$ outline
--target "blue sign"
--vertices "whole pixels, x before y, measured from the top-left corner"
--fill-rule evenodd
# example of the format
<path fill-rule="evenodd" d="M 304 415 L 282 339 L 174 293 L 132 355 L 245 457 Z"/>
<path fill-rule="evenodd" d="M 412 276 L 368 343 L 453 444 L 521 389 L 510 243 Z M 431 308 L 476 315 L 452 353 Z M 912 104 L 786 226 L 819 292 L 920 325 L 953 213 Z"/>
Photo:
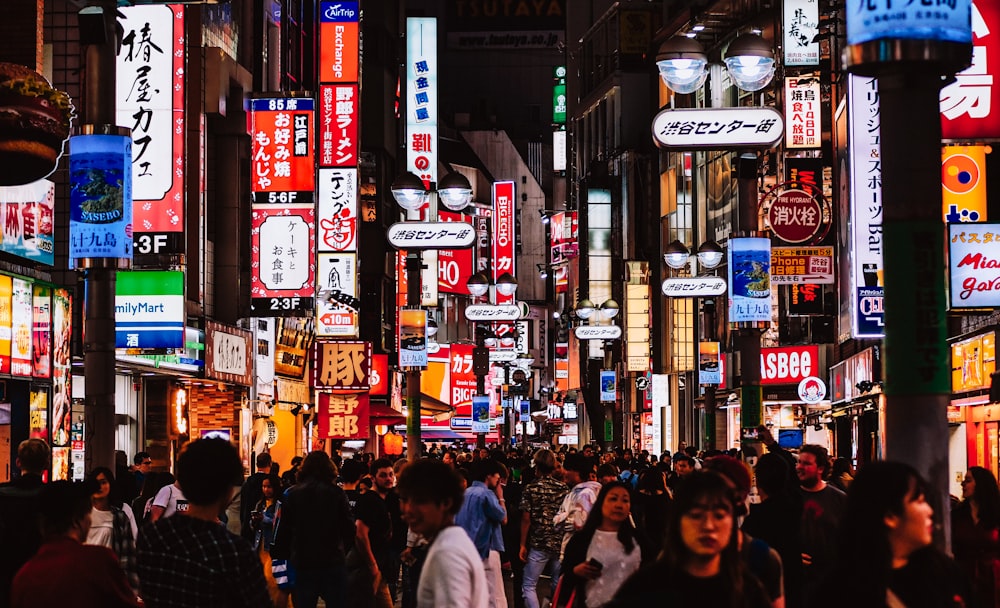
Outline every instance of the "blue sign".
<path fill-rule="evenodd" d="M 617 384 L 617 378 L 614 370 L 601 370 L 600 375 L 600 400 L 603 402 L 616 402 Z"/>
<path fill-rule="evenodd" d="M 968 44 L 972 44 L 971 9 L 971 0 L 847 0 L 847 41 L 850 46 L 875 40 L 890 39 L 904 39 L 927 40 Z"/>
<path fill-rule="evenodd" d="M 729 271 L 729 322 L 771 322 L 770 257 L 770 238 L 731 238 L 728 243 Z"/>
<path fill-rule="evenodd" d="M 880 338 L 885 336 L 884 317 L 884 287 L 857 287 L 857 294 L 857 338 Z"/>
<path fill-rule="evenodd" d="M 530 402 L 527 400 L 521 400 L 519 405 L 520 413 L 519 422 L 528 422 L 530 418 Z"/>
<path fill-rule="evenodd" d="M 488 433 L 490 429 L 490 421 L 489 417 L 490 405 L 488 396 L 473 396 L 472 401 L 472 433 Z"/>
<path fill-rule="evenodd" d="M 249 110 L 254 112 L 277 111 L 312 111 L 314 107 L 313 99 L 309 98 L 288 97 L 282 98 L 259 98 L 249 100 Z"/>
<path fill-rule="evenodd" d="M 344 2 L 321 2 L 320 7 L 320 22 L 358 22 L 360 13 L 357 1 L 348 1 Z"/>
<path fill-rule="evenodd" d="M 69 260 L 104 258 L 132 260 L 132 141 L 130 136 L 102 135 L 78 135 L 70 138 L 70 235 Z"/>
<path fill-rule="evenodd" d="M 131 349 L 179 349 L 185 347 L 185 329 L 186 313 L 184 291 L 184 273 L 180 271 L 123 271 L 116 274 L 115 314 L 116 348 Z"/>

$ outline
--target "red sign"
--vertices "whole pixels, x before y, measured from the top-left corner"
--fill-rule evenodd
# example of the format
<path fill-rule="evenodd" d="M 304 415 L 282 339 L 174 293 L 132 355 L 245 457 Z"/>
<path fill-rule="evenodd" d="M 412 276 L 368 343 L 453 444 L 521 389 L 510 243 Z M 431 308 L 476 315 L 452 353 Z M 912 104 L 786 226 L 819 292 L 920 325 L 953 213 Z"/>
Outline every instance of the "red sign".
<path fill-rule="evenodd" d="M 996 0 L 972 0 L 973 55 L 972 66 L 956 76 L 956 81 L 941 91 L 942 138 L 946 140 L 974 140 L 979 141 L 1000 138 L 1000 83 L 995 81 L 1000 72 L 1000 4 Z"/>
<path fill-rule="evenodd" d="M 358 127 L 360 108 L 360 101 L 358 93 L 358 85 L 353 83 L 340 85 L 321 85 L 319 105 L 319 163 L 321 167 L 354 167 L 358 165 Z"/>
<path fill-rule="evenodd" d="M 317 424 L 319 437 L 325 439 L 369 439 L 369 395 L 364 393 L 339 394 L 323 393 L 318 393 L 317 400 Z"/>
<path fill-rule="evenodd" d="M 761 353 L 761 384 L 797 384 L 806 377 L 813 376 L 819 376 L 824 373 L 819 368 L 819 350 L 817 345 L 810 345 L 806 346 L 798 346 L 771 348 L 762 348 Z"/>
<path fill-rule="evenodd" d="M 821 231 L 823 219 L 823 208 L 818 192 L 799 189 L 785 189 L 774 195 L 769 194 L 765 199 L 766 215 L 767 222 L 776 237 L 788 243 L 804 243 L 813 239 Z"/>
<path fill-rule="evenodd" d="M 439 292 L 466 295 L 470 295 L 467 285 L 467 281 L 473 275 L 473 253 L 471 248 L 443 250 L 438 251 L 438 262 Z M 463 214 L 445 211 L 438 211 L 439 221 L 446 222 L 459 222 L 472 223 L 472 218 Z"/>
<path fill-rule="evenodd" d="M 320 27 L 320 55 L 319 78 L 321 83 L 355 82 L 359 80 L 358 66 L 359 60 L 359 25 L 357 21 L 322 21 Z"/>
<path fill-rule="evenodd" d="M 493 278 L 495 283 L 497 278 L 507 272 L 516 275 L 516 269 L 514 261 L 515 257 L 514 226 L 514 200 L 515 192 L 514 181 L 493 183 Z M 514 295 L 505 296 L 497 291 L 495 304 L 506 304 L 514 302 Z"/>
<path fill-rule="evenodd" d="M 37 378 L 51 378 L 51 362 L 52 318 L 51 289 L 40 285 L 33 285 L 33 316 L 32 343 L 33 375 Z"/>
<path fill-rule="evenodd" d="M 455 416 L 470 418 L 472 414 L 472 398 L 476 393 L 477 379 L 473 371 L 473 352 L 474 346 L 470 344 L 452 343 L 450 352 L 451 405 L 455 410 Z"/>
<path fill-rule="evenodd" d="M 313 142 L 314 132 L 313 99 L 279 98 L 275 99 L 251 99 L 250 130 L 252 146 L 252 193 L 264 193 L 311 192 L 315 189 Z M 279 200 L 274 202 L 309 202 L 305 200 Z"/>
<path fill-rule="evenodd" d="M 371 343 L 360 341 L 316 341 L 314 345 L 313 367 L 314 373 L 314 388 L 321 390 L 366 390 L 370 389 Z"/>
<path fill-rule="evenodd" d="M 369 377 L 370 387 L 369 394 L 373 396 L 387 396 L 389 392 L 390 377 L 388 363 L 388 355 L 382 354 L 373 354 L 371 360 L 371 367 L 369 371 Z"/>

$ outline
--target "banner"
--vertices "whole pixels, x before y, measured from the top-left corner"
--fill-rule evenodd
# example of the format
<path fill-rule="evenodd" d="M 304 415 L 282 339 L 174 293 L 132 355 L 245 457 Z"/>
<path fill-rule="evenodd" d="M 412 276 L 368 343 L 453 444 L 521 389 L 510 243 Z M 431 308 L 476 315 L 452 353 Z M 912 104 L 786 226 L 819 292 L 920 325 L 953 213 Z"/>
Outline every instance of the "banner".
<path fill-rule="evenodd" d="M 362 341 L 316 341 L 313 350 L 313 386 L 318 390 L 366 390 L 370 388 L 369 372 L 371 364 L 371 343 Z"/>
<path fill-rule="evenodd" d="M 427 344 L 426 335 L 427 313 L 422 309 L 400 309 L 399 314 L 400 322 L 399 345 L 399 366 L 405 368 L 420 368 L 427 367 Z"/>
<path fill-rule="evenodd" d="M 783 0 L 783 34 L 784 66 L 801 66 L 820 65 L 820 43 L 812 41 L 818 33 L 819 15 L 819 0 Z"/>
<path fill-rule="evenodd" d="M 617 378 L 615 370 L 600 370 L 600 398 L 601 402 L 615 402 L 617 397 Z"/>
<path fill-rule="evenodd" d="M 56 289 L 53 294 L 53 375 L 52 431 L 51 435 L 53 446 L 68 446 L 70 439 L 72 393 L 71 388 L 71 350 L 72 328 L 72 297 L 69 291 L 64 289 Z M 0 294 L 0 317 L 2 317 L 2 292 Z M 2 276 L 0 278 L 0 293 L 3 287 Z M 0 340 L 0 351 L 2 351 L 2 340 Z"/>
<path fill-rule="evenodd" d="M 366 393 L 343 394 L 335 394 L 320 392 L 317 396 L 317 425 L 319 437 L 323 439 L 341 439 L 356 440 L 369 438 L 369 397 Z"/>
<path fill-rule="evenodd" d="M 722 383 L 720 360 L 720 343 L 712 341 L 708 342 L 699 342 L 699 385 L 718 385 Z"/>
<path fill-rule="evenodd" d="M 77 135 L 70 138 L 69 180 L 70 184 L 70 234 L 69 257 L 72 265 L 74 260 L 105 258 L 131 260 L 133 253 L 132 193 L 131 138 L 119 135 Z"/>

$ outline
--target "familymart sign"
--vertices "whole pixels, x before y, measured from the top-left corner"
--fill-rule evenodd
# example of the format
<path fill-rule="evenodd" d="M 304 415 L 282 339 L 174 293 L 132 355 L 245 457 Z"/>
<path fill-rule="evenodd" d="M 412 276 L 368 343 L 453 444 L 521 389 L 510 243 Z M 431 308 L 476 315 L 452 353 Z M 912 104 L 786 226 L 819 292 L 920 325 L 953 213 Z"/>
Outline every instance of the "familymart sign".
<path fill-rule="evenodd" d="M 116 334 L 116 349 L 165 349 L 184 348 L 185 326 L 184 273 L 180 271 L 131 271 L 117 273 L 115 308 Z"/>

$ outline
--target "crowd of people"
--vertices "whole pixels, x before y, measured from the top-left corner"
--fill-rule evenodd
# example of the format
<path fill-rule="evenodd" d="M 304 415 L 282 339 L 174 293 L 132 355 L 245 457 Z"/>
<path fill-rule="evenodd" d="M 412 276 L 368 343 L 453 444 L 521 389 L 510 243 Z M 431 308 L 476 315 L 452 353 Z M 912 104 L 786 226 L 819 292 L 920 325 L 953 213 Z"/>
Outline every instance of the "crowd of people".
<path fill-rule="evenodd" d="M 990 470 L 971 466 L 951 507 L 952 557 L 936 549 L 932 540 L 943 515 L 929 504 L 930 489 L 917 471 L 901 462 L 873 462 L 854 472 L 848 462 L 831 461 L 824 447 L 806 444 L 794 454 L 778 446 L 762 426 L 765 454 L 743 460 L 738 453 L 685 449 L 660 455 L 594 448 L 522 451 L 432 445 L 417 462 L 315 451 L 295 459 L 283 476 L 268 453 L 256 454 L 254 473 L 245 478 L 237 449 L 224 439 L 196 439 L 182 448 L 171 474 L 152 471 L 149 453 L 136 453 L 131 467 L 121 458 L 115 471 L 99 466 L 81 482 L 42 482 L 49 463 L 48 445 L 35 438 L 21 443 L 16 462 L 20 475 L 0 488 L 0 606 L 289 607 L 314 608 L 321 598 L 327 607 L 418 608 L 584 608 L 644 606 L 704 606 L 734 608 L 1000 606 L 1000 490 Z"/>

